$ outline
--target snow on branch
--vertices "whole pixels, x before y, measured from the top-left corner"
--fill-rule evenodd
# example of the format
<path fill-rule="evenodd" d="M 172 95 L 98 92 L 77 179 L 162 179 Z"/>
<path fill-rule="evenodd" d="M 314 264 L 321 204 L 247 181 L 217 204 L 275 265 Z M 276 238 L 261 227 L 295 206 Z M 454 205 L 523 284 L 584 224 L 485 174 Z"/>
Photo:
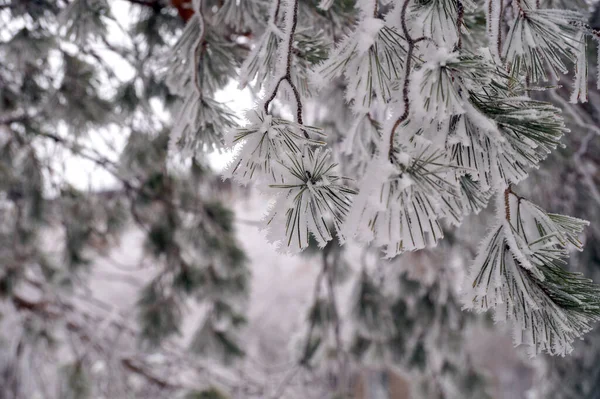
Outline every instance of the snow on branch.
<path fill-rule="evenodd" d="M 572 341 L 591 329 L 592 324 L 600 319 L 600 288 L 580 274 L 567 271 L 563 267 L 569 254 L 569 247 L 581 250 L 582 246 L 578 236 L 589 222 L 566 216 L 547 213 L 536 205 L 507 189 L 504 195 L 499 195 L 497 223 L 482 242 L 478 256 L 474 262 L 465 285 L 473 287 L 465 292 L 466 308 L 478 311 L 494 310 L 495 321 L 511 323 L 515 344 L 527 345 L 532 355 L 542 351 L 555 355 L 564 355 L 572 352 Z"/>
<path fill-rule="evenodd" d="M 352 108 L 357 112 L 368 110 L 373 100 L 373 96 L 382 102 L 390 101 L 392 94 L 393 84 L 400 76 L 406 53 L 404 39 L 394 27 L 387 26 L 383 20 L 372 17 L 365 17 L 358 24 L 354 31 L 344 39 L 340 43 L 326 61 L 316 67 L 312 75 L 312 84 L 316 87 L 323 87 L 332 79 L 344 75 L 347 84 L 346 95 L 346 100 L 352 104 Z"/>
<path fill-rule="evenodd" d="M 583 17 L 580 13 L 562 10 L 532 9 L 523 4 L 507 36 L 503 56 L 513 74 L 525 74 L 533 82 L 544 81 L 548 80 L 548 68 L 557 80 L 560 75 L 569 72 L 565 60 L 575 64 L 581 50 L 580 42 L 585 38 L 580 35 L 578 25 L 585 23 Z"/>
<path fill-rule="evenodd" d="M 285 239 L 282 243 L 283 248 L 292 251 L 301 251 L 309 246 L 309 232 L 315 238 L 319 246 L 324 247 L 333 237 L 328 223 L 333 223 L 335 231 L 340 232 L 342 222 L 348 213 L 352 195 L 357 193 L 345 185 L 342 177 L 335 174 L 334 169 L 337 165 L 331 162 L 329 151 L 319 148 L 315 150 L 305 147 L 304 153 L 299 157 L 292 153 L 282 164 L 284 173 L 281 184 L 271 184 L 270 188 L 280 191 L 279 198 L 267 216 L 268 224 L 272 226 L 270 239 L 274 241 L 281 241 L 279 234 L 281 230 L 285 230 Z M 344 241 L 341 234 L 340 241 Z"/>
<path fill-rule="evenodd" d="M 203 18 L 199 5 L 172 52 L 168 84 L 184 101 L 172 139 L 172 149 L 197 151 L 218 148 L 225 141 L 238 152 L 224 174 L 244 184 L 254 182 L 274 200 L 265 224 L 269 237 L 284 251 L 298 252 L 308 248 L 311 235 L 321 247 L 331 241 L 335 233 L 375 246 L 389 257 L 435 245 L 444 236 L 443 219 L 449 226 L 460 225 L 466 215 L 482 211 L 493 196 L 503 192 L 506 186 L 522 182 L 560 143 L 567 130 L 559 107 L 532 98 L 532 92 L 556 87 L 538 87 L 566 72 L 575 74 L 571 102 L 587 102 L 588 93 L 587 40 L 600 40 L 600 34 L 589 26 L 579 12 L 544 8 L 535 0 L 500 1 L 442 0 L 360 0 L 352 8 L 345 2 L 323 0 L 311 5 L 297 0 L 272 0 L 268 12 L 256 13 L 263 6 L 257 1 L 242 3 L 226 0 Z M 575 302 L 559 302 L 557 298 L 572 298 L 575 287 L 584 287 L 595 295 L 595 288 L 556 266 L 558 258 L 566 257 L 564 240 L 572 241 L 579 230 L 574 219 L 546 214 L 521 199 L 518 208 L 535 215 L 533 222 L 521 214 L 497 223 L 476 260 L 477 273 L 495 278 L 493 290 L 480 278 L 476 283 L 475 301 L 482 310 L 510 303 L 505 317 L 517 323 L 523 339 L 537 348 L 558 355 L 569 351 L 571 340 L 586 331 L 596 311 L 572 310 Z M 206 99 L 235 75 L 240 61 L 239 84 L 255 91 L 259 100 L 247 114 L 248 125 L 237 128 L 227 108 Z M 228 27 L 229 41 L 241 28 L 253 31 L 242 38 L 249 44 L 243 60 L 232 49 L 236 44 L 224 41 L 220 24 Z M 543 227 L 534 241 L 515 222 Z"/>

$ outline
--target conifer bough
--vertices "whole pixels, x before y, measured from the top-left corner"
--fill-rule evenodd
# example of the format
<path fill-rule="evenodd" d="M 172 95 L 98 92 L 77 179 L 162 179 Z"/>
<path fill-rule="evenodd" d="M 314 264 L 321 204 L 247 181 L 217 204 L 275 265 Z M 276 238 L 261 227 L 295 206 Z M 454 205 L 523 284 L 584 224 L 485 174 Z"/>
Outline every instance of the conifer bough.
<path fill-rule="evenodd" d="M 298 252 L 308 248 L 311 235 L 322 248 L 337 234 L 340 243 L 349 238 L 380 248 L 388 258 L 436 244 L 443 236 L 444 224 L 458 226 L 466 215 L 480 212 L 492 197 L 499 198 L 497 221 L 482 244 L 465 283 L 465 308 L 494 311 L 497 319 L 512 324 L 516 344 L 527 344 L 533 353 L 568 354 L 573 339 L 582 335 L 600 318 L 600 289 L 590 281 L 563 268 L 570 249 L 582 249 L 577 237 L 587 222 L 547 212 L 520 196 L 513 189 L 557 147 L 567 130 L 558 107 L 532 98 L 532 90 L 543 90 L 549 79 L 574 74 L 572 102 L 587 102 L 587 45 L 600 37 L 577 11 L 545 8 L 545 1 L 457 0 L 358 0 L 354 6 L 343 0 L 302 1 L 298 0 L 223 0 L 218 9 L 193 0 L 194 13 L 174 49 L 170 73 L 173 90 L 185 100 L 170 148 L 184 147 L 207 151 L 235 145 L 237 153 L 224 175 L 242 183 L 255 182 L 274 202 L 263 226 L 282 251 Z M 248 111 L 245 127 L 233 127 L 229 113 L 210 99 L 223 76 L 232 77 L 259 94 L 255 108 Z M 328 119 L 350 115 L 354 122 L 340 144 L 328 139 L 327 130 L 318 126 L 323 114 L 338 112 L 316 107 L 322 97 L 342 88 L 347 109 Z M 228 69 L 227 53 L 220 54 L 214 44 L 224 26 L 249 38 L 250 50 L 239 70 Z M 487 21 L 485 38 L 471 36 L 469 23 L 475 16 L 484 14 Z M 209 122 L 211 129 L 200 128 Z"/>

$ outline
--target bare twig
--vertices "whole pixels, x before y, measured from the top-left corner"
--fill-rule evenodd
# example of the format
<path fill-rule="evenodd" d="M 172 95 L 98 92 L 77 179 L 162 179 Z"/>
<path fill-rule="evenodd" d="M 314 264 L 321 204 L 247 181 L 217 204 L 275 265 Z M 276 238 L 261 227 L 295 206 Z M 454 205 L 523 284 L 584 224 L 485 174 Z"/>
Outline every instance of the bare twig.
<path fill-rule="evenodd" d="M 410 78 L 412 66 L 412 58 L 416 42 L 425 39 L 421 38 L 416 40 L 412 38 L 407 25 L 406 16 L 410 0 L 404 0 L 401 12 L 401 25 L 404 36 L 408 43 L 407 57 L 405 69 L 405 74 L 402 92 L 402 100 L 404 107 L 403 113 L 396 121 L 392 129 L 389 140 L 389 151 L 388 156 L 391 161 L 394 147 L 395 132 L 400 125 L 408 119 L 410 112 L 410 103 L 409 96 Z"/>
<path fill-rule="evenodd" d="M 205 43 L 206 31 L 204 19 L 200 6 L 194 11 L 198 14 L 198 18 L 201 32 L 197 40 L 194 52 L 194 61 L 193 66 L 194 70 L 192 71 L 195 85 L 198 94 L 202 99 L 202 84 L 199 70 L 200 68 L 204 52 L 206 45 Z"/>
<path fill-rule="evenodd" d="M 296 102 L 297 113 L 296 117 L 299 124 L 303 125 L 303 119 L 302 115 L 303 111 L 300 93 L 292 80 L 291 73 L 291 69 L 293 49 L 293 42 L 298 20 L 298 0 L 294 0 L 294 5 L 290 30 L 287 34 L 287 42 L 285 45 L 287 49 L 286 58 L 286 69 L 283 76 L 280 77 L 274 87 L 264 104 L 264 109 L 267 114 L 269 106 L 276 96 L 282 82 L 286 81 L 291 88 Z M 305 137 L 309 138 L 308 133 L 303 131 Z M 276 13 L 278 12 L 279 4 L 279 0 L 278 0 Z"/>
<path fill-rule="evenodd" d="M 497 46 L 498 57 L 502 60 L 502 54 L 503 40 L 502 36 L 503 30 L 503 24 L 504 4 L 504 0 L 498 0 L 500 3 L 500 7 L 498 19 L 498 24 L 497 28 L 498 30 L 496 46 Z"/>
<path fill-rule="evenodd" d="M 458 37 L 457 48 L 460 49 L 462 48 L 462 34 L 461 30 L 464 23 L 464 6 L 461 0 L 457 1 L 457 31 Z"/>
<path fill-rule="evenodd" d="M 504 193 L 504 197 L 505 215 L 506 220 L 510 223 L 511 219 L 510 202 L 510 194 L 512 194 L 512 190 L 510 185 L 505 189 Z"/>

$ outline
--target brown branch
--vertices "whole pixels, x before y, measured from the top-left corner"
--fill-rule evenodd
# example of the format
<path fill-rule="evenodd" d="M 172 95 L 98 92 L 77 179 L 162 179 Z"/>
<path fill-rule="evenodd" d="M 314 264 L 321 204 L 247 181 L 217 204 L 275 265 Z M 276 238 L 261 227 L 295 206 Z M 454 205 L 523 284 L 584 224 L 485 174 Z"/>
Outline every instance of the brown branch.
<path fill-rule="evenodd" d="M 199 19 L 200 23 L 201 33 L 196 44 L 194 52 L 194 71 L 193 69 L 195 87 L 201 99 L 202 97 L 202 84 L 199 71 L 203 59 L 204 51 L 206 48 L 206 43 L 205 39 L 206 35 L 206 28 L 203 15 L 200 9 Z"/>
<path fill-rule="evenodd" d="M 268 98 L 264 105 L 264 109 L 265 113 L 268 113 L 268 108 L 271 102 L 273 101 L 277 94 L 280 85 L 283 80 L 286 80 L 286 76 L 282 76 L 277 82 L 272 92 Z"/>
<path fill-rule="evenodd" d="M 268 113 L 269 106 L 276 96 L 282 81 L 287 81 L 291 88 L 296 101 L 297 115 L 296 114 L 297 121 L 301 126 L 303 123 L 303 108 L 300 94 L 291 77 L 291 69 L 293 49 L 293 42 L 298 20 L 298 0 L 295 0 L 292 18 L 292 22 L 289 33 L 288 32 L 287 43 L 286 70 L 284 75 L 279 78 L 272 92 L 269 96 L 264 104 L 265 113 Z M 309 139 L 308 132 L 303 131 L 305 137 Z M 276 12 L 278 12 L 279 4 L 278 0 Z M 274 15 L 275 19 L 277 14 Z"/>
<path fill-rule="evenodd" d="M 458 39 L 457 48 L 460 49 L 462 48 L 462 32 L 461 34 L 462 27 L 464 23 L 464 6 L 462 2 L 463 1 L 458 0 L 457 5 L 457 27 Z"/>
<path fill-rule="evenodd" d="M 301 125 L 303 124 L 302 109 L 301 97 L 299 92 L 297 88 L 292 82 L 290 77 L 289 76 L 286 80 L 290 86 L 294 95 L 297 106 L 297 122 Z M 306 133 L 305 131 L 304 133 L 307 139 L 308 138 L 309 138 Z"/>
<path fill-rule="evenodd" d="M 510 183 L 509 186 L 505 189 L 504 194 L 505 217 L 509 224 L 511 220 L 510 203 L 510 194 L 514 194 L 512 190 Z"/>
<path fill-rule="evenodd" d="M 274 12 L 272 18 L 272 23 L 275 24 L 277 24 L 276 23 L 279 13 L 281 2 L 281 0 L 275 0 L 276 2 L 276 4 Z"/>
<path fill-rule="evenodd" d="M 500 2 L 500 7 L 498 21 L 498 25 L 497 30 L 498 28 L 497 44 L 496 42 L 497 48 L 498 56 L 501 60 L 502 58 L 502 32 L 503 24 L 504 4 L 504 0 L 499 0 Z"/>
<path fill-rule="evenodd" d="M 141 366 L 137 365 L 131 358 L 125 358 L 121 360 L 122 365 L 132 372 L 140 375 L 161 388 L 180 388 L 176 385 L 167 380 L 153 374 L 148 371 Z"/>
<path fill-rule="evenodd" d="M 489 0 L 488 4 L 487 15 L 488 21 L 492 21 L 493 7 L 493 0 Z M 490 32 L 492 31 L 492 27 L 491 22 L 488 26 L 488 32 Z"/>
<path fill-rule="evenodd" d="M 410 0 L 404 0 L 401 12 L 401 25 L 404 36 L 408 43 L 407 57 L 404 80 L 403 84 L 402 97 L 404 108 L 403 114 L 397 119 L 393 127 L 390 135 L 388 156 L 391 161 L 394 145 L 395 133 L 400 124 L 406 121 L 410 113 L 410 106 L 409 93 L 410 77 L 412 65 L 412 60 L 415 44 L 419 41 L 425 38 L 420 38 L 416 40 L 411 37 L 407 24 L 406 16 Z"/>

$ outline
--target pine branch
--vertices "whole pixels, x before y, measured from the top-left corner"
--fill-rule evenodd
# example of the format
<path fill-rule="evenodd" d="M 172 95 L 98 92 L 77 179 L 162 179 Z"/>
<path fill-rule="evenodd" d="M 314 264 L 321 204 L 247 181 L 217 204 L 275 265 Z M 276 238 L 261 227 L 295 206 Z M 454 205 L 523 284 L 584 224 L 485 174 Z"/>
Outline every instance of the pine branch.
<path fill-rule="evenodd" d="M 502 33 L 503 29 L 504 9 L 504 0 L 489 0 L 492 1 L 498 1 L 500 2 L 500 6 L 498 22 L 498 31 L 497 44 L 496 42 L 498 54 L 501 57 L 503 53 L 502 49 L 503 47 L 503 42 Z"/>
<path fill-rule="evenodd" d="M 194 81 L 198 95 L 201 99 L 203 94 L 201 82 L 200 71 L 200 65 L 206 46 L 205 42 L 206 30 L 204 18 L 201 8 L 203 3 L 200 3 L 194 10 L 199 22 L 200 30 L 194 50 L 194 58 L 193 71 Z"/>
<path fill-rule="evenodd" d="M 160 376 L 156 375 L 142 366 L 137 364 L 134 359 L 128 358 L 122 358 L 121 362 L 125 368 L 132 372 L 141 376 L 151 383 L 156 385 L 161 388 L 183 388 L 178 384 L 176 384 L 169 380 Z"/>
<path fill-rule="evenodd" d="M 522 74 L 529 76 L 532 82 L 536 82 L 547 79 L 547 68 L 557 77 L 568 71 L 565 60 L 575 63 L 580 52 L 578 43 L 585 39 L 577 36 L 580 32 L 578 26 L 586 24 L 581 13 L 556 10 L 532 9 L 523 7 L 519 1 L 515 4 L 520 5 L 519 12 L 509 32 L 503 55 L 513 75 Z"/>
<path fill-rule="evenodd" d="M 464 6 L 462 2 L 463 1 L 458 0 L 457 3 L 457 21 L 458 41 L 455 48 L 460 49 L 462 48 L 462 32 L 461 34 L 462 27 L 464 23 Z"/>
<path fill-rule="evenodd" d="M 426 39 L 423 37 L 413 39 L 408 28 L 407 21 L 407 10 L 411 0 L 404 0 L 401 12 L 401 25 L 404 37 L 408 44 L 407 54 L 406 59 L 405 72 L 402 90 L 402 96 L 403 112 L 401 116 L 397 118 L 393 126 L 390 134 L 389 143 L 388 157 L 391 160 L 395 145 L 395 133 L 399 126 L 407 120 L 410 114 L 410 100 L 409 96 L 410 80 L 412 69 L 413 52 L 417 43 Z"/>
<path fill-rule="evenodd" d="M 504 0 L 487 0 L 487 13 L 486 20 L 489 40 L 494 49 L 493 54 L 497 62 L 502 63 L 503 48 L 503 39 L 504 17 L 505 10 L 504 5 Z"/>
<path fill-rule="evenodd" d="M 275 7 L 273 13 L 270 17 L 270 23 L 276 25 L 282 0 L 274 0 L 275 2 Z"/>
<path fill-rule="evenodd" d="M 592 324 L 600 319 L 600 287 L 577 273 L 568 272 L 561 267 L 569 255 L 568 246 L 581 250 L 582 246 L 578 236 L 588 222 L 565 216 L 548 213 L 515 193 L 509 187 L 504 192 L 504 199 L 499 207 L 499 218 L 505 219 L 495 226 L 484 240 L 468 278 L 472 283 L 473 290 L 466 294 L 466 308 L 481 311 L 494 308 L 497 321 L 509 321 L 513 328 L 515 344 L 530 345 L 532 354 L 543 351 L 553 354 L 564 355 L 572 351 L 572 341 L 591 329 Z"/>
<path fill-rule="evenodd" d="M 268 95 L 263 107 L 266 114 L 269 114 L 269 106 L 276 96 L 281 83 L 285 81 L 288 83 L 292 90 L 295 98 L 297 110 L 296 120 L 301 125 L 303 124 L 302 111 L 302 102 L 297 88 L 291 78 L 291 65 L 292 61 L 294 37 L 298 21 L 298 0 L 286 0 L 289 1 L 294 1 L 294 3 L 289 30 L 286 34 L 286 41 L 285 45 L 286 51 L 285 65 L 286 65 L 285 73 L 280 77 L 269 95 Z M 280 0 L 276 0 L 277 4 L 275 13 L 273 17 L 273 23 L 276 19 L 279 8 Z M 309 138 L 308 133 L 304 132 L 305 138 Z"/>

